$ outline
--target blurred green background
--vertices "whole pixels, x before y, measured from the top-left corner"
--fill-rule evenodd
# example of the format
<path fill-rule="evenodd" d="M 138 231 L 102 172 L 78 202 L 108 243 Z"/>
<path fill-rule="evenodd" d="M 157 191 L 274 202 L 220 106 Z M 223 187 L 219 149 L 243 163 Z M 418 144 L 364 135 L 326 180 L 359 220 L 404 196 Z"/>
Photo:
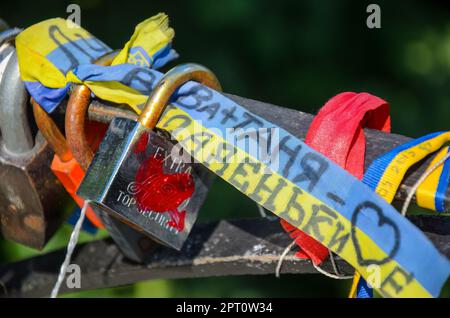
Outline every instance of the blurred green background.
<path fill-rule="evenodd" d="M 82 10 L 81 25 L 113 48 L 120 48 L 131 37 L 135 24 L 161 11 L 167 13 L 176 32 L 174 46 L 180 55 L 178 62 L 199 62 L 213 69 L 227 92 L 308 112 L 316 112 L 329 98 L 342 91 L 370 92 L 388 101 L 391 106 L 393 132 L 417 137 L 432 131 L 449 129 L 450 104 L 450 3 L 442 1 L 277 1 L 248 0 L 182 1 L 119 1 L 93 0 L 48 1 L 2 0 L 0 4 L 0 16 L 13 26 L 26 27 L 48 18 L 67 17 L 66 8 L 69 3 L 78 3 Z M 346 297 L 350 282 L 333 280 L 317 274 L 313 275 L 282 275 L 280 279 L 270 276 L 261 277 L 255 276 L 150 281 L 120 288 L 91 291 L 68 295 L 90 297 L 174 297 L 215 297 L 279 296 L 284 297 L 311 296 Z M 223 182 L 217 181 L 211 190 L 208 200 L 200 213 L 200 220 L 206 220 L 259 215 L 255 204 Z M 0 264 L 32 256 L 39 253 L 0 239 Z M 366 6 L 372 2 L 381 6 L 381 29 L 368 29 L 366 25 Z M 72 228 L 66 224 L 51 241 L 44 252 L 66 245 Z M 81 241 L 97 239 L 107 234 L 100 233 L 94 237 L 83 233 Z M 450 285 L 448 281 L 441 296 L 450 297 Z"/>

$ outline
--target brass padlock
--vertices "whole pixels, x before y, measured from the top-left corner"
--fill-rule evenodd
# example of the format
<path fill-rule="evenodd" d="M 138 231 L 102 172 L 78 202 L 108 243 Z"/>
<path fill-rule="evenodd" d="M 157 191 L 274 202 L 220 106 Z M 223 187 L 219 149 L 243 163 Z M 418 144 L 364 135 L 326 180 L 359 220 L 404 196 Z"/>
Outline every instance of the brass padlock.
<path fill-rule="evenodd" d="M 153 130 L 170 97 L 179 86 L 190 80 L 197 81 L 214 89 L 220 89 L 220 84 L 212 72 L 201 66 L 194 64 L 186 64 L 170 70 L 159 82 L 149 98 L 137 122 L 122 118 L 115 118 L 111 123 L 77 193 L 82 197 L 91 201 L 92 205 L 126 222 L 161 243 L 180 250 L 195 221 L 200 207 L 206 197 L 209 185 L 209 173 L 206 168 L 190 159 L 186 160 L 174 156 L 171 150 L 175 143 L 169 140 L 163 132 Z"/>
<path fill-rule="evenodd" d="M 20 78 L 16 52 L 13 52 L 6 66 L 0 86 L 0 127 L 2 135 L 0 149 L 0 217 L 1 231 L 4 237 L 8 239 L 36 249 L 42 249 L 45 244 L 63 221 L 63 208 L 70 199 L 50 169 L 50 164 L 53 156 L 53 152 L 41 134 L 37 133 L 34 139 L 28 120 L 28 95 Z"/>

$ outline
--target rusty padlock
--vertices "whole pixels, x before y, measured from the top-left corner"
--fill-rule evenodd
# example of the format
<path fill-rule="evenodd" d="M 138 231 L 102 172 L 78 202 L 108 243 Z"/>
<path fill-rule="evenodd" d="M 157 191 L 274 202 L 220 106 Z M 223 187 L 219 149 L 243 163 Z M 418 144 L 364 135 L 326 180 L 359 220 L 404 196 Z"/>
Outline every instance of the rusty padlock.
<path fill-rule="evenodd" d="M 173 93 L 179 86 L 190 80 L 197 81 L 215 89 L 220 89 L 220 85 L 213 73 L 204 67 L 193 64 L 187 64 L 173 69 L 161 79 L 149 98 L 137 122 L 129 119 L 116 118 L 112 121 L 77 193 L 82 197 L 91 201 L 93 205 L 131 225 L 157 241 L 179 250 L 185 241 L 196 219 L 198 211 L 206 197 L 209 185 L 209 172 L 201 164 L 195 163 L 190 158 L 177 158 L 171 150 L 176 145 L 162 132 L 153 130 L 166 104 Z"/>
<path fill-rule="evenodd" d="M 72 197 L 79 207 L 83 207 L 85 201 L 77 196 L 76 192 L 84 176 L 84 171 L 73 156 L 65 138 L 54 121 L 46 111 L 33 99 L 31 101 L 33 108 L 34 117 L 37 125 L 40 131 L 54 151 L 55 155 L 51 164 L 51 169 L 58 178 L 66 190 Z M 87 129 L 88 143 L 93 150 L 96 150 L 107 128 L 105 124 L 89 122 Z M 86 216 L 97 228 L 104 228 L 102 223 L 92 209 L 89 206 L 86 211 Z"/>
<path fill-rule="evenodd" d="M 2 135 L 0 150 L 0 213 L 1 231 L 4 237 L 8 239 L 36 249 L 41 249 L 63 221 L 63 210 L 69 198 L 62 186 L 50 170 L 50 165 L 53 153 L 48 144 L 39 132 L 34 138 L 28 122 L 28 96 L 20 77 L 16 52 L 13 52 L 6 66 L 0 86 L 0 127 Z"/>
<path fill-rule="evenodd" d="M 91 96 L 91 92 L 87 86 L 81 85 L 74 85 L 67 105 L 66 114 L 66 123 L 65 123 L 67 142 L 74 156 L 84 171 L 87 169 L 93 156 L 93 149 L 89 145 L 89 141 L 86 136 L 85 119 Z M 119 248 L 123 255 L 136 262 L 144 262 L 150 257 L 153 250 L 159 245 L 145 235 L 106 213 L 101 209 L 95 206 L 91 206 L 100 218 L 103 224 L 110 235 Z M 98 64 L 109 65 L 115 53 L 111 53 L 111 55 L 106 55 L 95 62 Z"/>

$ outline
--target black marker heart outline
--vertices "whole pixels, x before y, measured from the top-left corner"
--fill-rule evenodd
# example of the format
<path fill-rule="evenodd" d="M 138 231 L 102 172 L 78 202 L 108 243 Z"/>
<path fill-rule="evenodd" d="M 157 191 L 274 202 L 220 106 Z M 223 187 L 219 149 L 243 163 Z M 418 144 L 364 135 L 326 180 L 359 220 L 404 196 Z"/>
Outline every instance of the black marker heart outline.
<path fill-rule="evenodd" d="M 369 201 L 365 201 L 358 205 L 355 210 L 352 216 L 351 221 L 352 226 L 351 229 L 351 238 L 356 252 L 358 264 L 362 266 L 366 266 L 374 264 L 377 265 L 382 265 L 388 262 L 395 257 L 399 249 L 400 245 L 400 232 L 398 226 L 389 218 L 384 215 L 382 209 L 374 203 Z M 385 258 L 381 259 L 381 260 L 366 258 L 363 257 L 360 244 L 356 235 L 356 226 L 359 214 L 366 209 L 371 209 L 377 213 L 378 219 L 378 226 L 381 227 L 385 225 L 389 226 L 393 229 L 394 233 L 394 244 L 392 249 Z"/>

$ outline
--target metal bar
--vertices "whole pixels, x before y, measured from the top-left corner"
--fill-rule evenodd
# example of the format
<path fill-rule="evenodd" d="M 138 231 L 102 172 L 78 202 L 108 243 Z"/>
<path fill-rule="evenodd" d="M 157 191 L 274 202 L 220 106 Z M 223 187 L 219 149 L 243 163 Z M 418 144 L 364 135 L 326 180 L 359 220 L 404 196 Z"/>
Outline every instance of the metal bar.
<path fill-rule="evenodd" d="M 226 96 L 250 111 L 274 123 L 288 131 L 292 134 L 302 139 L 306 136 L 307 131 L 314 117 L 313 115 L 295 110 L 282 107 L 229 94 L 225 94 Z M 367 142 L 365 165 L 366 169 L 376 158 L 397 146 L 405 143 L 411 140 L 411 138 L 396 134 L 390 134 L 370 129 L 365 129 L 365 133 Z M 88 117 L 92 120 L 108 123 L 115 117 L 124 117 L 132 119 L 136 119 L 137 115 L 125 107 L 119 107 L 97 101 L 94 101 L 90 104 Z M 404 179 L 394 199 L 401 201 L 405 200 L 408 192 L 421 175 L 422 175 L 432 159 L 431 156 L 419 164 L 412 167 Z M 445 203 L 445 211 L 450 213 L 450 187 L 448 187 L 446 192 Z"/>
<path fill-rule="evenodd" d="M 282 230 L 278 221 L 259 218 L 255 219 L 225 220 L 196 225 L 190 235 L 182 250 L 178 252 L 170 248 L 162 247 L 155 251 L 146 264 L 137 264 L 126 260 L 110 239 L 101 240 L 79 245 L 76 249 L 71 263 L 79 264 L 82 273 L 81 288 L 75 291 L 119 286 L 152 279 L 165 279 L 241 275 L 273 275 L 278 261 L 282 253 L 292 240 Z M 0 266 L 0 297 L 43 297 L 48 296 L 57 276 L 66 251 L 65 248 L 44 255 L 6 265 Z M 440 251 L 450 258 L 450 221 L 444 217 L 437 217 L 415 216 L 410 219 L 426 232 L 431 222 L 439 221 L 443 226 L 435 233 L 426 233 Z M 293 250 L 284 258 L 281 274 L 291 274 L 318 273 L 309 261 L 296 258 Z M 353 268 L 337 256 L 336 261 L 339 272 L 344 275 L 353 274 Z M 331 263 L 327 261 L 320 267 L 329 272 L 333 271 Z M 63 284 L 62 293 L 73 292 Z"/>

